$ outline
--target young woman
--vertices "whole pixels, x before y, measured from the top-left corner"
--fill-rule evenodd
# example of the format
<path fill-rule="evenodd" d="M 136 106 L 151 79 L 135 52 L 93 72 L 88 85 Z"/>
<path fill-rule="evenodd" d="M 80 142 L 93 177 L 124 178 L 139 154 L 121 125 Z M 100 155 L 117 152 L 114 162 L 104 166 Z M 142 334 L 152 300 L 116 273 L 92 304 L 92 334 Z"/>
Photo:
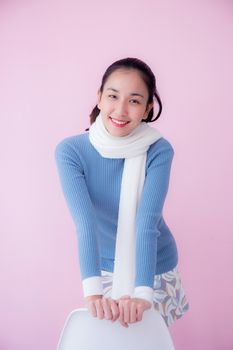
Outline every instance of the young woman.
<path fill-rule="evenodd" d="M 177 267 L 178 257 L 176 242 L 163 216 L 163 207 L 169 185 L 169 179 L 174 150 L 169 141 L 156 129 L 148 125 L 159 118 L 162 110 L 162 104 L 156 86 L 155 76 L 147 64 L 136 58 L 126 58 L 117 61 L 109 66 L 103 76 L 101 85 L 97 93 L 97 103 L 90 115 L 90 128 L 83 133 L 65 138 L 57 144 L 55 152 L 56 163 L 63 193 L 76 227 L 80 268 L 84 295 L 89 311 L 94 317 L 103 318 L 113 321 L 119 320 L 123 327 L 128 327 L 129 323 L 141 321 L 144 311 L 152 307 L 159 311 L 168 327 L 183 315 L 189 308 Z M 159 111 L 154 118 L 154 106 Z"/>

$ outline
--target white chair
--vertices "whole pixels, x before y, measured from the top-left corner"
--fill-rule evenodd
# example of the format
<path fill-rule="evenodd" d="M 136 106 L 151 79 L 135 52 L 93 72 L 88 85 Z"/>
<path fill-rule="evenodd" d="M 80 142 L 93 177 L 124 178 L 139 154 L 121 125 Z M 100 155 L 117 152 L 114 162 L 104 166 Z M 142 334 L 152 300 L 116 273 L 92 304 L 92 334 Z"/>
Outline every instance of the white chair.
<path fill-rule="evenodd" d="M 86 308 L 80 308 L 72 311 L 68 316 L 62 331 L 60 337 L 57 347 L 57 350 L 117 350 L 121 349 L 126 350 L 157 350 L 175 350 L 174 346 L 168 329 L 162 317 L 157 310 L 153 309 L 152 308 L 144 312 L 142 321 L 130 324 L 128 328 L 123 327 L 119 321 L 112 322 L 106 319 L 100 320 L 91 316 Z"/>

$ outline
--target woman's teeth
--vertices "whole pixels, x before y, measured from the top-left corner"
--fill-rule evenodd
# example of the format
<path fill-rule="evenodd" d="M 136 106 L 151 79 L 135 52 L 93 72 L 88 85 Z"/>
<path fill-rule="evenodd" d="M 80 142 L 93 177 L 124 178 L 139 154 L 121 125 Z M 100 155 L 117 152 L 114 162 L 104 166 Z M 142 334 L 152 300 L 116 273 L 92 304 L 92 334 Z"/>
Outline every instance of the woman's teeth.
<path fill-rule="evenodd" d="M 125 125 L 129 122 L 125 121 L 127 122 L 117 120 L 117 119 L 112 118 L 110 119 L 114 122 L 112 123 L 115 123 L 119 125 Z"/>

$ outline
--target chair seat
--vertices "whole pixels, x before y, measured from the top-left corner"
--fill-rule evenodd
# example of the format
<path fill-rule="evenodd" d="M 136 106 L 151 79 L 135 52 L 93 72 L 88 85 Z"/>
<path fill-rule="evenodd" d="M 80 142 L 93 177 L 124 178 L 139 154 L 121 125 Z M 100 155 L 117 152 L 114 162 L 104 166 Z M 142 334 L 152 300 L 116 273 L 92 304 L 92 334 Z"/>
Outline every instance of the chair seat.
<path fill-rule="evenodd" d="M 91 316 L 86 308 L 80 308 L 72 311 L 68 316 L 63 329 L 57 346 L 57 350 L 115 350 L 123 349 L 126 350 L 147 350 L 151 349 L 156 350 L 175 350 L 174 346 L 168 329 L 162 317 L 157 310 L 153 309 L 145 310 L 142 321 L 136 323 L 130 324 L 128 328 L 123 327 L 119 321 L 112 322 L 106 319 L 100 320 Z"/>

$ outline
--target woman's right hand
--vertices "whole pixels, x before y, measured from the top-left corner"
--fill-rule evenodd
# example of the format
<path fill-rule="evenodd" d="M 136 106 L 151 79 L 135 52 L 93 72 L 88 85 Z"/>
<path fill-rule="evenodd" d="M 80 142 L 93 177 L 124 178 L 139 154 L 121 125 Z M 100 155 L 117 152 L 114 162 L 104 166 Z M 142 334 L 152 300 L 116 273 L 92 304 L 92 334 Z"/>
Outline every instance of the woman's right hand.
<path fill-rule="evenodd" d="M 93 317 L 97 317 L 100 319 L 105 319 L 110 320 L 113 322 L 117 320 L 120 314 L 118 304 L 116 301 L 110 298 L 106 298 L 101 295 L 92 295 L 94 296 L 89 296 L 85 298 L 86 304 L 89 312 Z"/>

